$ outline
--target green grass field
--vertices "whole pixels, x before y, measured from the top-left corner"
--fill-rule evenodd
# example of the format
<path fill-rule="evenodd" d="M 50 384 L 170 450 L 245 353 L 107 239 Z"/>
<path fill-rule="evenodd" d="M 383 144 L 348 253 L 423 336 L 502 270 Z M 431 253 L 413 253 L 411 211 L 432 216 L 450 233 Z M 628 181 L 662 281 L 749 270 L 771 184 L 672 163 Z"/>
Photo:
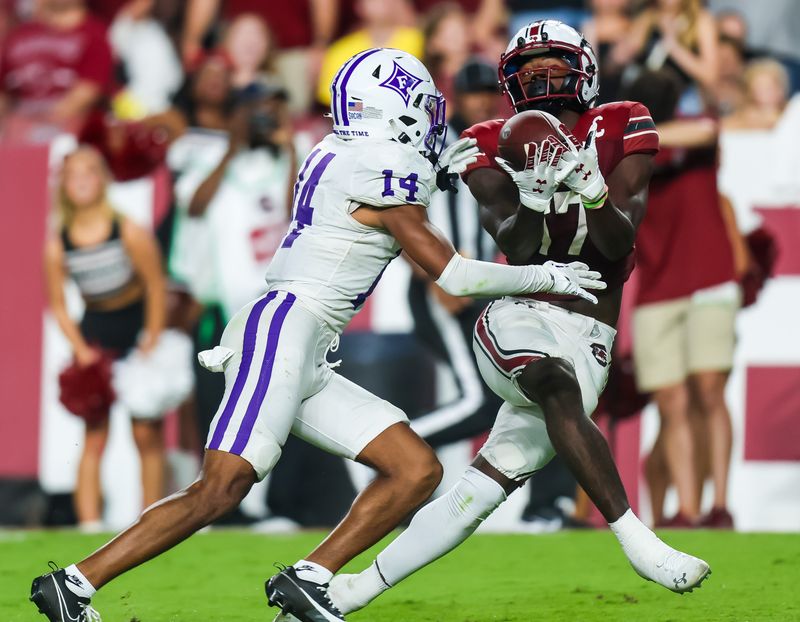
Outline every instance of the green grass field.
<path fill-rule="evenodd" d="M 684 532 L 666 533 L 666 541 L 709 560 L 713 573 L 700 590 L 682 597 L 641 579 L 630 568 L 609 531 L 560 533 L 546 536 L 482 535 L 471 538 L 460 548 L 382 596 L 371 607 L 347 618 L 357 622 L 449 622 L 618 621 L 678 622 L 699 621 L 800 621 L 800 535 L 779 535 Z M 242 621 L 271 621 L 275 611 L 266 607 L 262 581 L 273 573 L 272 562 L 291 563 L 306 553 L 322 538 L 318 532 L 287 536 L 264 536 L 232 531 L 215 531 L 194 537 L 176 549 L 106 586 L 93 601 L 105 622 Z M 0 621 L 5 622 L 35 621 L 41 619 L 27 600 L 31 578 L 47 570 L 46 562 L 52 559 L 65 566 L 104 542 L 106 537 L 78 535 L 70 532 L 0 532 Z M 350 570 L 361 569 L 369 559 L 366 555 L 353 563 Z"/>

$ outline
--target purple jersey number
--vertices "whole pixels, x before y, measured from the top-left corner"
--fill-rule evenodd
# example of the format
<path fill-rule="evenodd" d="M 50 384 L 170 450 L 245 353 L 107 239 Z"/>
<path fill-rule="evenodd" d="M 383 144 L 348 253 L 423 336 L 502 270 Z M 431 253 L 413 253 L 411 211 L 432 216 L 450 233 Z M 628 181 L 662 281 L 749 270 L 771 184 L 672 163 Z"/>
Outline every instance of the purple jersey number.
<path fill-rule="evenodd" d="M 410 173 L 407 177 L 398 179 L 398 183 L 401 188 L 407 191 L 406 201 L 412 202 L 416 201 L 416 194 L 418 191 L 418 173 Z M 384 176 L 384 189 L 382 193 L 382 197 L 394 196 L 395 192 L 392 188 L 392 182 L 394 178 L 392 169 L 386 169 L 381 172 Z"/>
<path fill-rule="evenodd" d="M 316 149 L 307 157 L 295 183 L 294 190 L 293 208 L 294 218 L 291 229 L 282 242 L 281 248 L 291 248 L 305 227 L 311 226 L 313 218 L 313 209 L 312 200 L 316 189 L 327 167 L 335 156 L 335 153 L 327 153 L 322 156 L 312 170 L 306 182 L 305 176 L 311 164 L 320 153 L 321 149 Z"/>

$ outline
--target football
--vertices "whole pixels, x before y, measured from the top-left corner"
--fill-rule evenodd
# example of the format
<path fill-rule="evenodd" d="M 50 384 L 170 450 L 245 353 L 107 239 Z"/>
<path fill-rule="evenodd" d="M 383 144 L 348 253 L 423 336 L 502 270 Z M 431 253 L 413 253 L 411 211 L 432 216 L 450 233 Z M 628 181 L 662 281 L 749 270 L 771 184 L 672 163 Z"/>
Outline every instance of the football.
<path fill-rule="evenodd" d="M 509 162 L 516 171 L 524 169 L 527 157 L 525 145 L 529 143 L 540 143 L 549 138 L 564 144 L 556 128 L 560 122 L 557 118 L 547 113 L 539 111 L 526 111 L 515 115 L 506 121 L 500 132 L 498 143 L 500 156 Z"/>

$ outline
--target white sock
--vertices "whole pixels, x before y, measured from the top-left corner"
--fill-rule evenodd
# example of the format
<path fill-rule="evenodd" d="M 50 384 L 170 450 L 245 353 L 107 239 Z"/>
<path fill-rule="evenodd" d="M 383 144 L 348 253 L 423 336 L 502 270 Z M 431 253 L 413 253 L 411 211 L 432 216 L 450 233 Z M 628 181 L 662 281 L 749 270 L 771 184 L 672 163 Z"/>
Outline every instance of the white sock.
<path fill-rule="evenodd" d="M 301 579 L 313 582 L 321 585 L 329 583 L 333 576 L 333 573 L 324 567 L 316 563 L 302 559 L 297 562 L 292 566 L 296 569 L 297 576 Z"/>
<path fill-rule="evenodd" d="M 503 488 L 491 478 L 472 467 L 468 467 L 458 482 L 452 489 L 417 512 L 407 529 L 402 533 L 377 557 L 376 561 L 360 574 L 350 576 L 330 594 L 334 602 L 345 613 L 361 608 L 390 587 L 395 585 L 414 572 L 437 559 L 456 547 L 474 532 L 482 521 L 492 513 L 506 498 Z"/>
<path fill-rule="evenodd" d="M 651 530 L 639 520 L 630 508 L 618 519 L 608 525 L 617 538 L 624 549 L 632 541 L 644 534 L 652 534 Z"/>
<path fill-rule="evenodd" d="M 359 574 L 339 574 L 334 577 L 328 590 L 328 595 L 335 606 L 345 615 L 363 608 L 371 601 L 390 587 L 383 578 L 377 565 L 374 561 L 370 566 Z"/>
<path fill-rule="evenodd" d="M 93 597 L 97 590 L 92 585 L 84 575 L 80 571 L 74 564 L 64 569 L 66 574 L 66 585 L 68 589 L 76 595 L 82 597 L 89 598 Z"/>
<path fill-rule="evenodd" d="M 649 578 L 648 569 L 655 555 L 660 554 L 667 546 L 645 525 L 638 519 L 630 508 L 621 517 L 609 525 L 619 542 L 624 553 L 635 570 L 642 576 Z"/>

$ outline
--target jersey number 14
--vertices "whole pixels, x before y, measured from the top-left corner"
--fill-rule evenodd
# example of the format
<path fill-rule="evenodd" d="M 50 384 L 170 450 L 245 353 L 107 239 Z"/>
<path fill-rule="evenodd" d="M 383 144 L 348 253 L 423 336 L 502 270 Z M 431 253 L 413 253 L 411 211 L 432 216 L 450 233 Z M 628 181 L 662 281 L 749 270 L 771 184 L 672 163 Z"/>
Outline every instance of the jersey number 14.
<path fill-rule="evenodd" d="M 397 179 L 399 187 L 408 193 L 404 200 L 411 202 L 416 201 L 416 194 L 418 190 L 418 173 L 412 173 L 404 178 L 395 178 L 392 169 L 385 169 L 381 172 L 384 176 L 384 189 L 382 193 L 382 197 L 395 196 L 395 192 L 392 188 L 393 180 Z"/>

